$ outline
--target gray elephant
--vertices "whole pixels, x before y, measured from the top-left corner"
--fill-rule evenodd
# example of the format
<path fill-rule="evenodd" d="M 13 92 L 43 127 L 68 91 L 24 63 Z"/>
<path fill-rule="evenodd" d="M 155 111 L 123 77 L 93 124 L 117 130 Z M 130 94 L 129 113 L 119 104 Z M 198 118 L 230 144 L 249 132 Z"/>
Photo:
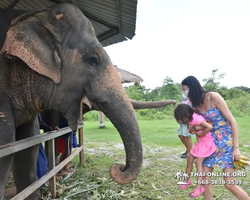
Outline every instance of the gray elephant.
<path fill-rule="evenodd" d="M 111 176 L 114 181 L 121 184 L 127 184 L 136 179 L 140 171 L 142 163 L 142 148 L 140 132 L 132 104 L 121 84 L 120 79 L 109 57 L 97 39 L 93 28 L 91 24 L 78 8 L 70 4 L 59 4 L 52 8 L 26 13 L 12 21 L 11 25 L 6 35 L 6 39 L 0 54 L 0 89 L 1 93 L 0 102 L 0 145 L 2 145 L 39 134 L 39 128 L 36 114 L 44 110 L 54 110 L 63 114 L 67 119 L 71 128 L 76 131 L 79 114 L 83 99 L 93 102 L 111 121 L 119 132 L 124 143 L 126 154 L 126 166 L 119 164 L 112 164 L 110 172 Z M 0 199 L 4 198 L 5 186 L 12 162 L 15 183 L 18 193 L 36 180 L 36 163 L 38 151 L 38 145 L 17 153 L 0 158 L 0 172 Z M 39 199 L 38 190 L 27 198 L 30 199 Z"/>
<path fill-rule="evenodd" d="M 6 35 L 6 33 L 12 20 L 22 14 L 27 13 L 27 12 L 28 11 L 6 9 L 8 10 L 0 10 L 0 28 L 1 26 L 0 33 L 0 47 L 2 47 L 4 43 Z M 156 108 L 158 108 L 163 107 L 171 104 L 175 104 L 176 102 L 176 100 L 168 100 L 162 101 L 148 102 L 132 100 L 131 98 L 131 102 L 135 110 L 136 109 Z M 134 74 L 129 73 L 129 72 L 117 67 L 118 66 L 114 66 L 117 71 L 118 71 L 118 75 L 119 75 L 122 82 L 122 83 L 127 82 L 127 77 L 132 75 Z M 93 103 L 95 102 L 91 102 L 85 101 L 92 107 L 85 110 L 83 108 L 83 113 L 85 113 L 90 110 L 99 110 L 97 106 Z M 49 120 L 48 123 L 50 123 Z M 52 124 L 54 124 L 53 121 Z"/>

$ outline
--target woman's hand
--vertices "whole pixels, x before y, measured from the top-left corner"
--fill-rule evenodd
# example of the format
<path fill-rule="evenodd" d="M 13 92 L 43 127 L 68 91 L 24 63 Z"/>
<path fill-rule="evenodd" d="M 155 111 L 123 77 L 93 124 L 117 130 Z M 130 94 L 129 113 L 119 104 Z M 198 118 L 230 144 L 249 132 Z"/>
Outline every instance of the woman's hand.
<path fill-rule="evenodd" d="M 240 158 L 240 153 L 239 148 L 234 148 L 232 154 L 233 161 L 238 161 Z"/>

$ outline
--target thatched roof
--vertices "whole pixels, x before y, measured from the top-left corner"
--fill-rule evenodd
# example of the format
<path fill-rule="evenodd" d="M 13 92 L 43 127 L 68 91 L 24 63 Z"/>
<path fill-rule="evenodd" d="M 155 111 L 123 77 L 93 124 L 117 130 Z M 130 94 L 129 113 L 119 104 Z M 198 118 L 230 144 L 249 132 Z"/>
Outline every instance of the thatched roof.
<path fill-rule="evenodd" d="M 143 81 L 144 80 L 140 77 L 134 74 L 120 68 L 115 65 L 114 65 L 116 69 L 117 70 L 119 75 L 121 79 L 121 82 L 124 83 L 129 83 L 133 82 L 138 83 Z"/>

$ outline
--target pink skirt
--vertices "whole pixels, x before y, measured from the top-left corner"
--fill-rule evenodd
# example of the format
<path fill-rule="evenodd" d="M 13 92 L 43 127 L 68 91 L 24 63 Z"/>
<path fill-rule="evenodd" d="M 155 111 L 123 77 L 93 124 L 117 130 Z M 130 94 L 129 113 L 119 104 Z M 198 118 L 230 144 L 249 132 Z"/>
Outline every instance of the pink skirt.
<path fill-rule="evenodd" d="M 214 143 L 213 138 L 210 133 L 209 133 L 204 136 L 199 138 L 197 144 L 194 144 L 190 152 L 193 156 L 198 157 L 208 157 L 216 151 L 216 147 Z"/>

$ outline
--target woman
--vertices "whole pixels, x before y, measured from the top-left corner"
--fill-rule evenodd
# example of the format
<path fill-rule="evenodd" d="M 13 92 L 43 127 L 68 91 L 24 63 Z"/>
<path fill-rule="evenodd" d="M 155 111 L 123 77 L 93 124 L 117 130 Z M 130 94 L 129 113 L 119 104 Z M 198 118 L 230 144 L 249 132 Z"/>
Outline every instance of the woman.
<path fill-rule="evenodd" d="M 237 123 L 230 111 L 226 103 L 222 97 L 218 93 L 210 91 L 205 91 L 202 87 L 198 80 L 193 76 L 187 76 L 182 82 L 182 89 L 187 95 L 193 106 L 207 121 L 213 125 L 212 134 L 216 148 L 216 152 L 210 156 L 205 159 L 203 163 L 204 169 L 205 174 L 213 172 L 213 168 L 222 168 L 224 172 L 232 174 L 235 170 L 232 162 L 240 159 L 240 155 L 238 137 L 238 130 Z M 247 193 L 236 185 L 230 184 L 225 184 L 226 189 L 233 193 L 238 199 L 243 200 L 248 200 L 250 199 Z M 212 189 L 210 184 L 204 184 L 205 190 L 204 194 L 205 200 L 209 200 L 213 199 Z M 235 177 L 233 176 L 223 176 L 226 183 L 234 182 Z M 196 126 L 190 129 L 190 132 L 195 132 L 202 129 L 202 127 Z M 212 176 L 206 176 L 205 179 L 210 182 Z"/>

